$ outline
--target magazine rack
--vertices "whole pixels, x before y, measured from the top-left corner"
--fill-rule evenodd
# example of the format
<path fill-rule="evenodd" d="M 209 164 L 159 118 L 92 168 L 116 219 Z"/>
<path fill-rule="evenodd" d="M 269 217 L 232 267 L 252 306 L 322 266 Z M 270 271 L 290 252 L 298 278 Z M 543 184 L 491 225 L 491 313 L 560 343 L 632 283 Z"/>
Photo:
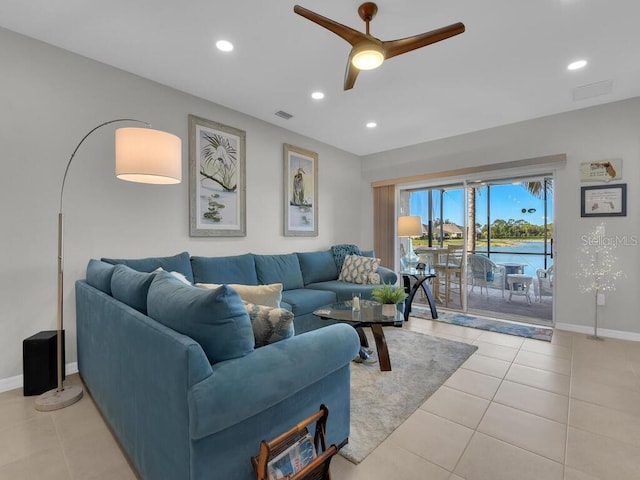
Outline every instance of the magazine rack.
<path fill-rule="evenodd" d="M 317 457 L 297 473 L 284 477 L 288 480 L 330 480 L 329 466 L 332 458 L 338 451 L 336 444 L 326 448 L 326 423 L 329 412 L 324 403 L 317 412 L 269 442 L 263 440 L 260 445 L 260 452 L 258 456 L 251 459 L 256 475 L 257 480 L 269 480 L 268 467 L 270 461 L 305 437 L 309 432 L 307 427 L 312 423 L 316 422 L 314 441 Z"/>

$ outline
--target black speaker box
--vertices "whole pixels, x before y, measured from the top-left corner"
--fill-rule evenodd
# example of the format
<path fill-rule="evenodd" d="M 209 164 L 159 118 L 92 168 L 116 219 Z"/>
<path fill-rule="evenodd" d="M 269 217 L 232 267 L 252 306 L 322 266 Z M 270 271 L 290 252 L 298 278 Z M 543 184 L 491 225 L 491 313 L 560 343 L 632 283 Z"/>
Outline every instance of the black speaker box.
<path fill-rule="evenodd" d="M 38 395 L 47 391 L 57 388 L 57 331 L 42 331 L 28 338 L 23 341 L 23 388 L 24 396 Z M 63 380 L 65 376 L 64 367 L 65 363 L 64 330 L 62 333 L 62 352 Z"/>

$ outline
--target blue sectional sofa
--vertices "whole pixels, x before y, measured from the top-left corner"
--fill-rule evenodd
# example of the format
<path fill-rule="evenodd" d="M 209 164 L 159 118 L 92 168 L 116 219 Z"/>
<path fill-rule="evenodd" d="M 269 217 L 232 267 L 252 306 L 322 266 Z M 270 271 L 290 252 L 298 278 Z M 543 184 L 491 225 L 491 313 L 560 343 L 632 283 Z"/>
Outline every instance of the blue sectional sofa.
<path fill-rule="evenodd" d="M 313 317 L 312 311 L 325 304 L 349 298 L 357 291 L 367 298 L 375 286 L 339 283 L 338 270 L 331 251 L 264 256 L 251 254 L 223 257 L 190 257 L 186 252 L 169 258 L 90 260 L 86 279 L 76 282 L 76 299 L 79 370 L 84 383 L 140 476 L 145 479 L 255 479 L 249 458 L 258 453 L 260 440 L 273 438 L 316 411 L 323 402 L 330 410 L 327 431 L 328 444 L 345 442 L 349 436 L 350 362 L 357 354 L 360 344 L 355 329 L 343 324 L 331 324 Z M 211 292 L 183 284 L 167 272 L 178 272 L 191 283 L 240 284 L 253 285 L 283 283 L 282 306 L 294 312 L 295 336 L 255 349 L 253 335 L 240 295 L 225 285 Z M 393 271 L 378 269 L 383 281 L 396 281 Z M 154 273 L 161 266 L 166 272 Z"/>

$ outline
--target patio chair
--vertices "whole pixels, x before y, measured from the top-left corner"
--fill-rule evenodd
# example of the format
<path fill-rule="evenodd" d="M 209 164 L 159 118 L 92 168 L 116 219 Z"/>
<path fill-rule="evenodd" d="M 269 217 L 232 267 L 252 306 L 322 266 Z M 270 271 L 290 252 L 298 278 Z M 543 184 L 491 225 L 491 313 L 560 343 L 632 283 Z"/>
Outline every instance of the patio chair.
<path fill-rule="evenodd" d="M 553 296 L 553 282 L 554 278 L 553 265 L 546 269 L 537 269 L 536 272 L 537 281 L 534 284 L 534 291 L 537 302 L 542 302 L 542 296 Z"/>
<path fill-rule="evenodd" d="M 451 292 L 458 290 L 460 305 L 462 305 L 462 284 L 464 276 L 463 270 L 464 266 L 463 261 L 464 247 L 456 245 L 448 245 L 445 263 L 435 263 L 434 268 L 436 274 L 434 294 L 438 298 L 448 306 L 451 299 Z M 444 301 L 440 296 L 442 287 L 444 287 Z"/>
<path fill-rule="evenodd" d="M 491 287 L 499 288 L 504 299 L 505 281 L 505 267 L 494 263 L 487 256 L 480 254 L 470 254 L 467 259 L 470 273 L 471 287 L 471 293 L 477 284 L 480 288 L 480 293 L 482 296 L 482 290 L 484 286 L 487 296 L 489 295 L 488 288 Z"/>

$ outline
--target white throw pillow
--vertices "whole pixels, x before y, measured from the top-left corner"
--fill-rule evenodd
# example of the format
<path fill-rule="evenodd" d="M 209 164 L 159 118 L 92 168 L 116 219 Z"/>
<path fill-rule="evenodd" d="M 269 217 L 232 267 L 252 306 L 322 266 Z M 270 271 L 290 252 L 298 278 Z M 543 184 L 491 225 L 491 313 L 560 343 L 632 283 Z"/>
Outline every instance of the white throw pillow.
<path fill-rule="evenodd" d="M 369 274 L 374 273 L 379 266 L 381 261 L 379 258 L 366 257 L 355 255 L 347 255 L 338 279 L 340 281 L 358 284 L 365 284 L 369 283 Z"/>
<path fill-rule="evenodd" d="M 169 272 L 167 273 L 169 273 L 182 282 L 188 285 L 192 285 L 190 281 L 187 279 L 185 275 L 179 272 L 173 271 Z M 158 267 L 157 269 L 153 271 L 153 273 L 162 271 L 166 271 L 161 267 Z"/>
<path fill-rule="evenodd" d="M 270 307 L 279 308 L 282 297 L 283 283 L 274 283 L 276 284 L 260 285 L 251 285 L 229 284 L 227 285 L 237 291 L 243 301 L 258 305 L 268 306 Z M 197 283 L 195 286 L 203 288 L 214 289 L 220 287 L 220 284 L 215 284 Z"/>

